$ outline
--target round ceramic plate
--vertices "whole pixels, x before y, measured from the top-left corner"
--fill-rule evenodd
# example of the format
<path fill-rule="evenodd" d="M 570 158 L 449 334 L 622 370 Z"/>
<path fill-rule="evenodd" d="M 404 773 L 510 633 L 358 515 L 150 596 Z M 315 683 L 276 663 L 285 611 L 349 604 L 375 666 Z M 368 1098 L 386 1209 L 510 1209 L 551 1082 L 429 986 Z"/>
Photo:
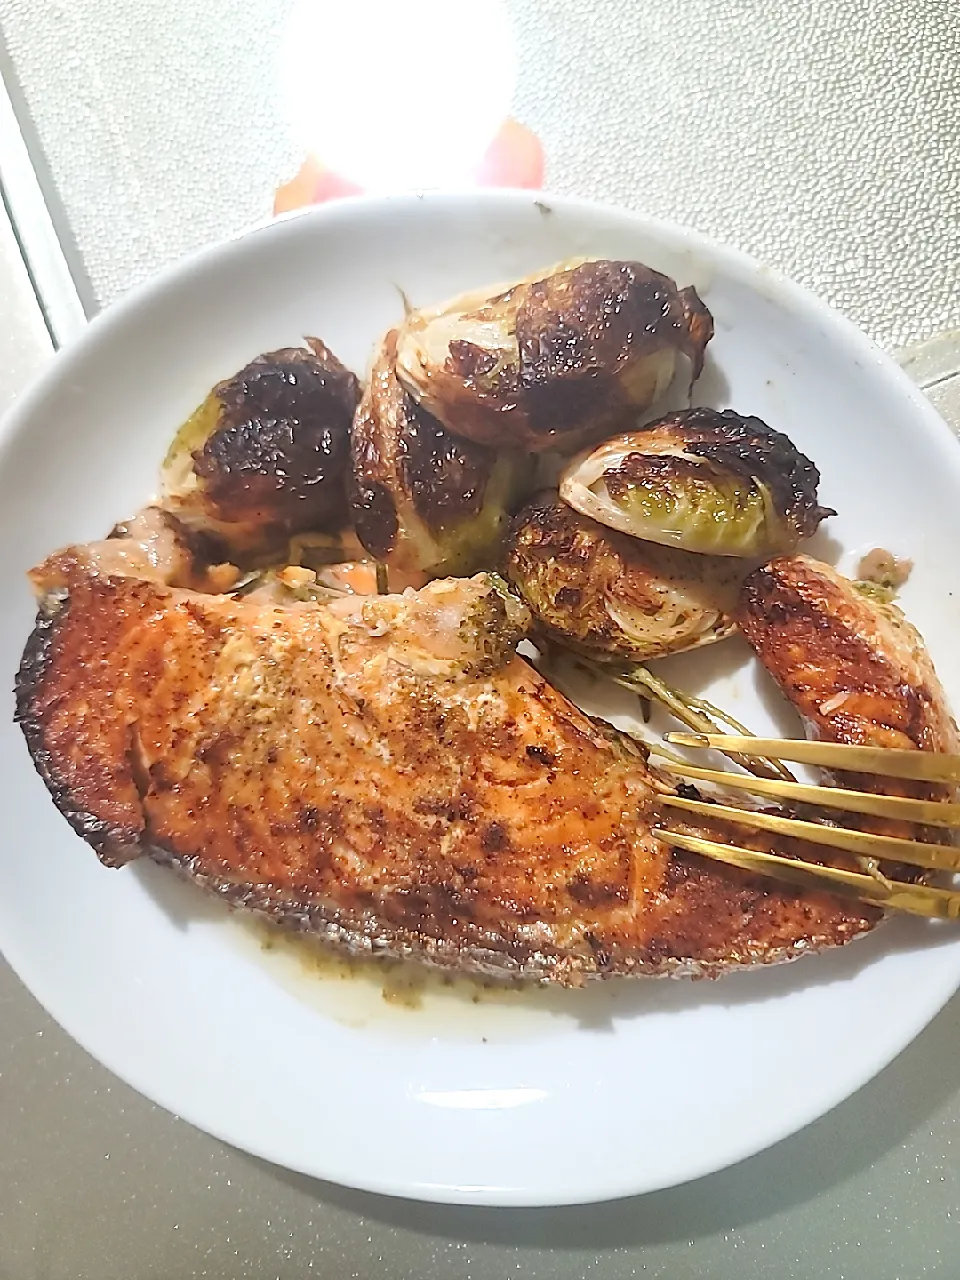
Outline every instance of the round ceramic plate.
<path fill-rule="evenodd" d="M 899 1053 L 949 998 L 960 980 L 960 931 L 901 919 L 841 951 L 710 982 L 640 980 L 510 997 L 464 987 L 384 1000 L 381 975 L 346 978 L 281 946 L 270 951 L 194 889 L 151 865 L 107 871 L 58 814 L 29 761 L 8 700 L 2 739 L 0 945 L 33 993 L 88 1050 L 148 1097 L 233 1145 L 299 1171 L 358 1187 L 424 1199 L 506 1205 L 581 1202 L 662 1188 L 719 1169 L 783 1138 L 840 1102 Z M 640 259 L 702 292 L 718 328 L 696 399 L 761 417 L 785 432 L 821 466 L 821 501 L 839 510 L 812 549 L 848 569 L 871 546 L 883 546 L 916 561 L 901 603 L 925 635 L 953 704 L 960 707 L 960 450 L 942 422 L 893 364 L 831 310 L 761 266 L 686 231 L 585 203 L 510 192 L 344 202 L 267 226 L 179 265 L 95 321 L 5 422 L 0 457 L 0 512 L 4 550 L 0 665 L 9 686 L 34 614 L 23 571 L 59 544 L 99 536 L 149 496 L 170 435 L 213 384 L 259 353 L 317 335 L 360 372 L 378 335 L 401 315 L 402 295 L 419 305 L 578 255 Z M 723 703 L 757 730 L 791 727 L 779 701 L 742 646 L 731 643 L 665 664 L 673 680 Z"/>

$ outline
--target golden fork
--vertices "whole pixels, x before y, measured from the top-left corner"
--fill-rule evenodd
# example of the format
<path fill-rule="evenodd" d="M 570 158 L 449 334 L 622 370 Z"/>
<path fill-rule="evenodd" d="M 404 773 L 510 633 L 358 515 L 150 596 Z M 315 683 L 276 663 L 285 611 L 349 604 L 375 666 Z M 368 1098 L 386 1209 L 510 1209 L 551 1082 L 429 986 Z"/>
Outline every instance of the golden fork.
<path fill-rule="evenodd" d="M 900 910 L 927 917 L 960 919 L 960 891 L 887 879 L 884 875 L 862 873 L 747 849 L 659 826 L 653 833 L 672 846 L 802 887 L 840 893 L 883 908 Z M 945 784 L 960 784 L 960 756 L 905 750 L 762 738 L 741 735 L 668 733 L 664 736 L 671 745 L 751 754 L 829 769 Z M 936 871 L 960 872 L 960 847 L 874 833 L 680 796 L 664 795 L 660 801 L 667 809 L 730 822 L 745 828 L 784 835 L 852 854 L 860 859 L 893 861 Z M 747 776 L 685 764 L 670 753 L 670 770 L 677 776 L 792 803 L 904 821 L 929 827 L 960 829 L 960 804 L 949 800 L 925 800 Z"/>

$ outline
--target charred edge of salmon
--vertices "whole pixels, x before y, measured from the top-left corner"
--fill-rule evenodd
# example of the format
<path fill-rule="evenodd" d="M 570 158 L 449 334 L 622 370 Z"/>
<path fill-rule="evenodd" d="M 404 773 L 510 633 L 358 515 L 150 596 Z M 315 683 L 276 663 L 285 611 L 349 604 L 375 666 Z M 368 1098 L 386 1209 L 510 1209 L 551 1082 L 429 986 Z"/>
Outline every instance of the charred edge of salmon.
<path fill-rule="evenodd" d="M 54 592 L 41 602 L 34 628 L 26 643 L 15 681 L 15 721 L 21 728 L 34 765 L 58 808 L 75 832 L 91 845 L 107 865 L 119 865 L 130 857 L 120 855 L 120 849 L 129 846 L 129 835 L 114 828 L 93 814 L 74 805 L 70 788 L 59 776 L 54 758 L 46 747 L 44 723 L 34 702 L 45 677 L 59 623 L 65 618 L 69 610 L 69 601 L 65 592 Z"/>
<path fill-rule="evenodd" d="M 734 971 L 795 961 L 803 956 L 850 942 L 870 932 L 875 925 L 852 919 L 839 937 L 805 937 L 776 949 L 758 949 L 755 954 L 714 960 L 665 955 L 650 960 L 628 954 L 610 955 L 591 947 L 586 937 L 581 950 L 545 949 L 485 932 L 466 944 L 425 934 L 399 923 L 391 924 L 373 911 L 352 913 L 323 900 L 295 902 L 278 898 L 262 886 L 239 883 L 198 870 L 197 859 L 152 841 L 146 823 L 139 834 L 108 823 L 75 803 L 69 786 L 59 775 L 56 760 L 46 746 L 44 721 L 36 705 L 54 650 L 57 632 L 69 614 L 69 599 L 65 592 L 55 592 L 43 599 L 34 628 L 26 643 L 15 683 L 16 710 L 14 718 L 23 732 L 32 761 L 62 815 L 107 866 L 117 868 L 142 856 L 171 870 L 231 908 L 258 914 L 293 932 L 305 933 L 349 954 L 415 960 L 426 965 L 506 982 L 523 980 L 574 987 L 588 981 L 611 977 L 715 978 Z"/>
<path fill-rule="evenodd" d="M 411 960 L 439 970 L 455 969 L 460 974 L 506 983 L 527 982 L 574 987 L 609 978 L 715 979 L 730 973 L 795 962 L 804 956 L 846 945 L 870 934 L 884 919 L 869 922 L 851 921 L 841 939 L 806 937 L 780 948 L 763 950 L 746 958 L 709 961 L 667 956 L 651 961 L 625 956 L 611 960 L 585 952 L 546 951 L 495 938 L 465 946 L 399 926 L 389 931 L 373 913 L 360 918 L 321 902 L 308 904 L 277 901 L 256 886 L 234 884 L 192 869 L 191 859 L 153 845 L 143 851 L 153 861 L 220 899 L 231 908 L 258 915 L 293 933 L 302 933 L 350 956 Z"/>
<path fill-rule="evenodd" d="M 50 752 L 46 747 L 44 724 L 33 702 L 45 676 L 56 632 L 56 623 L 68 613 L 69 605 L 66 593 L 56 593 L 45 598 L 26 644 L 14 684 L 15 709 L 13 719 L 23 732 L 34 767 L 44 781 L 56 807 L 77 833 L 93 847 L 102 859 L 102 849 L 109 846 L 116 834 L 103 820 L 74 806 L 68 785 L 60 780 Z"/>

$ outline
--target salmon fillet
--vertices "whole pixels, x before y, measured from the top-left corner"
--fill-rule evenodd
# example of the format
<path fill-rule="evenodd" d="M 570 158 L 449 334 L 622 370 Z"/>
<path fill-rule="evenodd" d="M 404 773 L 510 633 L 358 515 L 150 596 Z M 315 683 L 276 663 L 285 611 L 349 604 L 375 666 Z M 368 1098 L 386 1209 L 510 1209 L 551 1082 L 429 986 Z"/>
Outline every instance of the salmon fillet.
<path fill-rule="evenodd" d="M 473 972 L 577 984 L 587 977 L 612 974 L 715 975 L 732 968 L 778 961 L 844 942 L 872 927 L 880 913 L 824 895 L 804 893 L 669 849 L 650 834 L 665 781 L 651 770 L 641 749 L 579 711 L 514 651 L 529 619 L 493 576 L 436 581 L 418 592 L 297 604 L 202 594 L 142 578 L 92 571 L 81 557 L 66 555 L 35 573 L 42 607 L 17 678 L 17 716 L 38 770 L 62 813 L 108 866 L 145 856 L 176 868 L 222 898 L 353 951 L 411 956 Z"/>
<path fill-rule="evenodd" d="M 825 740 L 877 746 L 955 753 L 960 749 L 957 727 L 949 711 L 945 695 L 920 635 L 895 605 L 880 603 L 832 568 L 802 554 L 777 558 L 748 576 L 742 588 L 736 621 L 762 662 L 803 717 L 811 735 Z"/>
<path fill-rule="evenodd" d="M 920 635 L 894 604 L 881 603 L 830 567 L 802 554 L 777 558 L 751 574 L 743 585 L 736 617 L 741 631 L 804 720 L 808 736 L 826 741 L 887 748 L 912 749 L 955 754 L 960 752 L 960 737 L 943 689 Z M 840 786 L 930 800 L 955 800 L 954 788 L 938 784 L 891 779 L 867 774 L 837 773 L 832 776 Z M 914 837 L 919 833 L 908 824 L 864 818 L 859 824 L 881 834 Z M 923 829 L 924 840 L 947 840 L 942 830 Z M 916 878 L 916 869 L 895 868 L 895 874 Z"/>

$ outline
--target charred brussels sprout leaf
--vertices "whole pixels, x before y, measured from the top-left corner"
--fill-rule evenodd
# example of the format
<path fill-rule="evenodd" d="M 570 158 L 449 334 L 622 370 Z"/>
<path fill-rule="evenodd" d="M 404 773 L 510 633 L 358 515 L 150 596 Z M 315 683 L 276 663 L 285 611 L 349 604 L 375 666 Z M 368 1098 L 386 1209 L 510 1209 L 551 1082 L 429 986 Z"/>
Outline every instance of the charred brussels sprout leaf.
<path fill-rule="evenodd" d="M 218 384 L 178 432 L 165 460 L 162 472 L 163 503 L 182 519 L 212 535 L 235 551 L 255 553 L 269 550 L 299 531 L 333 529 L 345 516 L 350 423 L 360 394 L 358 381 L 317 339 L 309 339 L 309 349 L 284 349 L 260 356 L 235 375 Z"/>
<path fill-rule="evenodd" d="M 451 432 L 485 445 L 538 451 L 557 448 L 568 451 L 623 426 L 658 399 L 673 380 L 679 354 L 689 358 L 694 379 L 702 368 L 705 347 L 713 334 L 713 319 L 692 287 L 680 291 L 671 279 L 637 262 L 578 261 L 520 281 L 466 294 L 436 309 L 410 313 L 400 333 L 397 350 L 397 374 L 410 394 Z"/>
<path fill-rule="evenodd" d="M 636 663 L 697 647 L 724 638 L 736 630 L 731 616 L 747 567 L 729 558 L 696 555 L 623 536 L 581 516 L 551 494 L 535 499 L 514 519 L 505 554 L 505 574 L 533 613 L 541 630 L 563 645 L 599 657 Z"/>
<path fill-rule="evenodd" d="M 496 560 L 509 520 L 509 509 L 528 462 L 521 454 L 501 454 L 454 436 L 404 391 L 395 374 L 396 333 L 392 332 L 385 338 L 353 426 L 352 516 L 358 537 L 371 555 L 399 571 L 432 576 L 469 573 Z"/>
<path fill-rule="evenodd" d="M 835 513 L 817 503 L 819 471 L 786 437 L 755 418 L 700 408 L 672 414 L 642 429 L 613 438 L 571 463 L 560 480 L 561 497 L 583 515 L 634 537 L 699 553 L 762 559 L 794 548 L 801 539 L 811 536 L 824 518 Z"/>

